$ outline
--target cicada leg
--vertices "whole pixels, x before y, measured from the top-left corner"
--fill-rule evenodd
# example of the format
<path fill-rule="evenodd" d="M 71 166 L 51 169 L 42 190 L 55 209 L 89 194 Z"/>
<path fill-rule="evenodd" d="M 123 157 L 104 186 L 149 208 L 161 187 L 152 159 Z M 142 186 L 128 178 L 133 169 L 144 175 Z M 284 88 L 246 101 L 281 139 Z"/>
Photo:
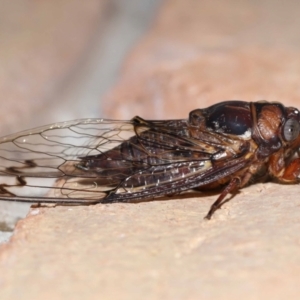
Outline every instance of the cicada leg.
<path fill-rule="evenodd" d="M 220 195 L 216 201 L 214 202 L 205 218 L 209 220 L 217 209 L 219 209 L 225 202 L 229 201 L 229 199 L 225 200 L 224 199 L 228 194 L 233 192 L 237 191 L 241 184 L 241 179 L 238 177 L 234 177 L 225 188 Z"/>
<path fill-rule="evenodd" d="M 284 150 L 283 150 L 274 154 L 270 159 L 269 167 L 269 171 L 273 178 L 277 179 L 279 182 L 286 183 L 299 183 L 300 181 L 300 159 L 299 157 L 295 158 L 289 162 L 288 163 L 285 161 L 284 154 Z"/>
<path fill-rule="evenodd" d="M 297 158 L 290 162 L 290 163 L 285 169 L 282 175 L 281 176 L 277 176 L 277 179 L 282 182 L 289 183 L 296 183 L 300 181 L 300 158 Z"/>

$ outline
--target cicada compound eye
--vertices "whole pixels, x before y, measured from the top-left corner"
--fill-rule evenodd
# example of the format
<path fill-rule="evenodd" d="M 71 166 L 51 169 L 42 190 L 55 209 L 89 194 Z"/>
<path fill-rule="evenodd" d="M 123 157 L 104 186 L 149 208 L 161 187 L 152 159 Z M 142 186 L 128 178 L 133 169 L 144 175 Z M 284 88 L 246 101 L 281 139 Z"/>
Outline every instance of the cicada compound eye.
<path fill-rule="evenodd" d="M 297 138 L 299 134 L 300 130 L 300 126 L 297 120 L 291 118 L 286 121 L 284 125 L 283 132 L 284 139 L 287 141 L 291 141 Z"/>

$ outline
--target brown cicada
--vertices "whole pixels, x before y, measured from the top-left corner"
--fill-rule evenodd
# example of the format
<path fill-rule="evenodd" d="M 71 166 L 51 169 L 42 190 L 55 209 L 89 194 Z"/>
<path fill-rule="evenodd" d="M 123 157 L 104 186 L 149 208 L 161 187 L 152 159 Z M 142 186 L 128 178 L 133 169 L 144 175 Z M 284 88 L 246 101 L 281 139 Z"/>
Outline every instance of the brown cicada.
<path fill-rule="evenodd" d="M 233 193 L 251 182 L 274 179 L 280 182 L 294 183 L 299 181 L 300 173 L 300 160 L 298 153 L 300 142 L 300 119 L 298 110 L 291 107 L 286 108 L 281 103 L 230 101 L 226 101 L 206 108 L 192 111 L 187 119 L 175 120 L 149 121 L 136 117 L 129 121 L 120 121 L 97 119 L 83 119 L 55 124 L 26 131 L 0 138 L 0 199 L 5 200 L 45 203 L 76 204 L 108 203 L 147 199 L 181 192 L 191 189 L 205 190 L 225 186 L 205 218 L 209 219 L 218 208 L 223 204 L 228 193 Z"/>

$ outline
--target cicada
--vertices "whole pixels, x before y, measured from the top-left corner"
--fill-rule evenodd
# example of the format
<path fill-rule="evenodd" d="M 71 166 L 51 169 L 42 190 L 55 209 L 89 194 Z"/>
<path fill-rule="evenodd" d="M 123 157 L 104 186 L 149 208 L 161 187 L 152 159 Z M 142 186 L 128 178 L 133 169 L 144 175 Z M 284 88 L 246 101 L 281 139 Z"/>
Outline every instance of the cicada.
<path fill-rule="evenodd" d="M 5 200 L 44 203 L 71 204 L 89 204 L 139 201 L 174 194 L 193 189 L 204 190 L 223 188 L 219 196 L 210 209 L 206 216 L 209 220 L 213 214 L 225 202 L 228 194 L 234 194 L 241 188 L 252 182 L 272 180 L 284 183 L 299 183 L 300 173 L 300 159 L 298 153 L 300 142 L 300 122 L 299 111 L 292 107 L 286 107 L 279 103 L 262 101 L 258 102 L 226 101 L 205 108 L 191 111 L 187 119 L 167 120 L 145 120 L 139 117 L 135 117 L 129 121 L 122 121 L 99 119 L 82 119 L 49 125 L 7 136 L 0 139 L 0 199 Z"/>

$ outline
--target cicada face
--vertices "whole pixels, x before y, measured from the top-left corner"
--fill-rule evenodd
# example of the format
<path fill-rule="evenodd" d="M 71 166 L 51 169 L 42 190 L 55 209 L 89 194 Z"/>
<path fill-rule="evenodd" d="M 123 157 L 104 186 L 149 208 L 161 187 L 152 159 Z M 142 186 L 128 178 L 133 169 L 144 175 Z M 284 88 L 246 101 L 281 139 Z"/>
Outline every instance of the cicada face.
<path fill-rule="evenodd" d="M 140 200 L 172 194 L 196 188 L 203 189 L 225 186 L 224 190 L 207 215 L 209 219 L 214 211 L 221 206 L 227 194 L 236 191 L 254 179 L 259 180 L 274 179 L 284 182 L 298 182 L 300 166 L 298 152 L 300 143 L 299 132 L 300 128 L 299 111 L 294 108 L 286 108 L 279 103 L 232 101 L 225 101 L 206 108 L 192 111 L 187 119 L 175 120 L 149 121 L 136 117 L 129 121 L 120 121 L 97 119 L 84 119 L 54 124 L 4 137 L 0 141 L 0 198 L 7 200 L 84 204 L 95 203 L 127 202 L 133 200 Z"/>

